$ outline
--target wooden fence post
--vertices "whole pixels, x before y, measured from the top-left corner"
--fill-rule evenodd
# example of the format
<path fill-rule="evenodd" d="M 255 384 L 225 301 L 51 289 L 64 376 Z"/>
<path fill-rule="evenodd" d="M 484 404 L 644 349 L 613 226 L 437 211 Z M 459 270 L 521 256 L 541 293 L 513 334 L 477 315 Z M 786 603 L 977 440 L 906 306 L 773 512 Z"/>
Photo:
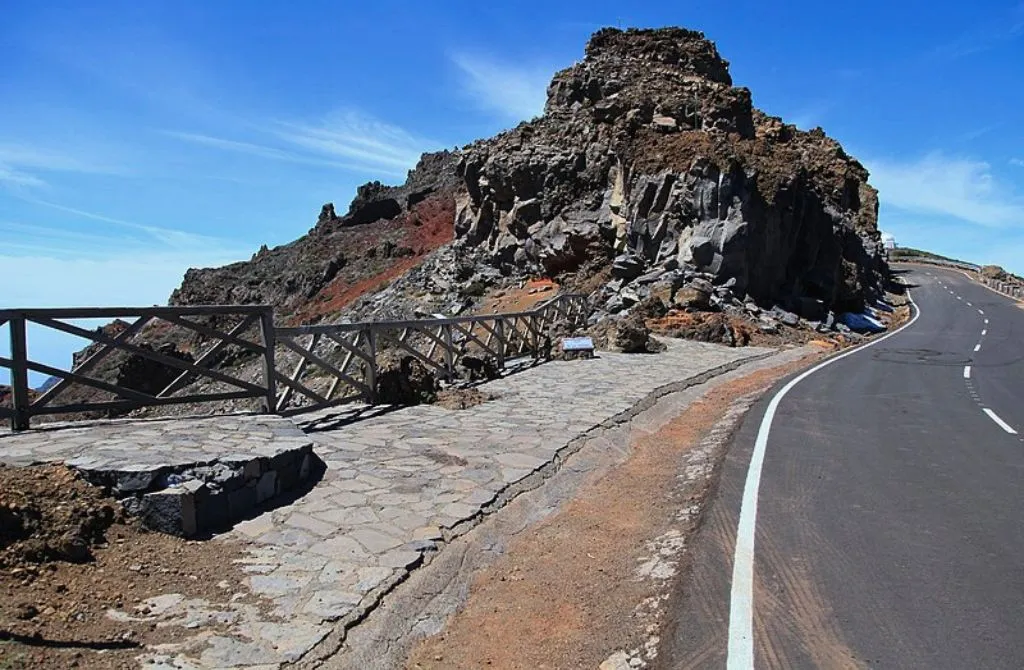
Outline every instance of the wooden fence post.
<path fill-rule="evenodd" d="M 500 318 L 496 318 L 495 328 L 497 343 L 497 351 L 498 365 L 499 369 L 505 369 L 505 342 L 504 319 Z"/>
<path fill-rule="evenodd" d="M 444 358 L 447 371 L 450 378 L 454 376 L 454 365 L 455 359 L 452 328 L 451 324 L 446 324 L 443 329 L 444 341 Z"/>
<path fill-rule="evenodd" d="M 19 431 L 29 429 L 30 424 L 28 384 L 26 321 L 23 316 L 15 316 L 9 320 L 12 367 L 11 373 L 12 401 L 13 415 L 11 419 L 12 430 Z"/>
<path fill-rule="evenodd" d="M 368 343 L 369 355 L 370 361 L 367 365 L 366 383 L 369 388 L 369 396 L 368 400 L 371 405 L 377 404 L 377 375 L 376 346 L 376 330 L 371 326 L 367 331 L 366 336 Z"/>
<path fill-rule="evenodd" d="M 264 348 L 263 371 L 263 378 L 266 391 L 266 396 L 263 402 L 264 406 L 264 412 L 273 414 L 276 410 L 276 396 L 275 361 L 276 337 L 274 327 L 273 309 L 269 309 L 260 314 L 260 320 L 261 342 Z"/>
<path fill-rule="evenodd" d="M 541 345 L 540 336 L 540 329 L 535 311 L 528 316 L 529 322 L 529 328 L 532 334 L 533 350 L 533 355 L 534 359 L 539 358 Z"/>

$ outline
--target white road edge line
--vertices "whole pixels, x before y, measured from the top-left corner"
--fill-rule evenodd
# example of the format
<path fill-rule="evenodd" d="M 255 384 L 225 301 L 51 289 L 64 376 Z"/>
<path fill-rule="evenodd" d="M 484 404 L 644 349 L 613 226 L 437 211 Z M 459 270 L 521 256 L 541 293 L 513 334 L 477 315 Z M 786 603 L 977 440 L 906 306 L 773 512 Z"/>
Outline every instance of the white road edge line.
<path fill-rule="evenodd" d="M 988 408 L 983 408 L 983 411 L 997 424 L 1006 432 L 1012 435 L 1016 435 L 1017 431 L 1015 430 L 1000 418 L 995 412 Z"/>
<path fill-rule="evenodd" d="M 964 379 L 970 379 L 971 377 L 971 367 L 972 366 L 968 365 L 964 367 L 963 375 Z"/>
<path fill-rule="evenodd" d="M 980 342 L 979 344 L 976 344 L 973 351 L 975 352 L 979 352 L 981 347 L 981 346 Z"/>
<path fill-rule="evenodd" d="M 869 348 L 895 335 L 912 325 L 920 317 L 920 312 L 908 289 L 907 296 L 914 309 L 914 316 L 908 323 L 870 343 L 834 357 L 804 372 L 786 384 L 771 400 L 760 424 L 744 486 L 738 523 L 731 584 L 727 657 L 727 670 L 754 670 L 753 605 L 753 574 L 757 509 L 760 481 L 767 443 L 773 420 L 779 404 L 789 391 L 802 381 L 819 370 L 847 357 Z"/>

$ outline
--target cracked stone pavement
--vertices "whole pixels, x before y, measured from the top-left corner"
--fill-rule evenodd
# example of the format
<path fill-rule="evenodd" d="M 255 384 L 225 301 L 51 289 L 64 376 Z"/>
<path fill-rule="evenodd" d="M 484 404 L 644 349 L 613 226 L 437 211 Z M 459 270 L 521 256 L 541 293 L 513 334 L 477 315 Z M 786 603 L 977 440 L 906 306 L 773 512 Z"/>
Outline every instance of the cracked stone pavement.
<path fill-rule="evenodd" d="M 182 626 L 175 642 L 149 650 L 139 659 L 147 668 L 274 668 L 303 657 L 336 626 L 354 624 L 414 569 L 453 537 L 469 530 L 482 515 L 500 508 L 519 488 L 531 486 L 553 467 L 577 438 L 623 415 L 658 390 L 712 370 L 770 353 L 767 349 L 741 348 L 671 340 L 666 351 L 658 354 L 619 354 L 602 352 L 592 360 L 549 362 L 486 384 L 495 399 L 461 411 L 427 405 L 403 408 L 345 406 L 293 418 L 328 468 L 316 486 L 300 499 L 240 523 L 212 541 L 236 542 L 250 593 L 227 594 L 222 602 L 206 602 L 169 593 L 146 604 L 161 626 Z M 253 604 L 252 595 L 262 596 L 263 606 Z M 110 612 L 113 617 L 133 616 L 127 612 Z M 266 435 L 265 422 L 257 428 Z"/>

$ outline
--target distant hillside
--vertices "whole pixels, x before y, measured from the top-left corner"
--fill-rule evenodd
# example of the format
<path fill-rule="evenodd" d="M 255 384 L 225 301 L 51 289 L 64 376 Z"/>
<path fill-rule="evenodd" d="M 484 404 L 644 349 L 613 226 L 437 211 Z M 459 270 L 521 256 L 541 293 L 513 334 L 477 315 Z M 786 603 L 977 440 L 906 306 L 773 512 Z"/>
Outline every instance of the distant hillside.
<path fill-rule="evenodd" d="M 1024 284 L 1024 278 L 1009 272 L 996 265 L 987 265 L 983 266 L 965 261 L 944 256 L 930 252 L 911 248 L 897 248 L 889 251 L 889 258 L 890 262 L 909 261 L 925 261 L 943 263 L 965 268 L 977 272 L 984 277 L 1001 281 L 1019 284 Z"/>
<path fill-rule="evenodd" d="M 893 249 L 889 251 L 889 257 L 891 261 L 923 259 L 941 261 L 951 263 L 978 267 L 977 265 L 957 259 L 947 257 L 927 251 L 904 247 Z"/>

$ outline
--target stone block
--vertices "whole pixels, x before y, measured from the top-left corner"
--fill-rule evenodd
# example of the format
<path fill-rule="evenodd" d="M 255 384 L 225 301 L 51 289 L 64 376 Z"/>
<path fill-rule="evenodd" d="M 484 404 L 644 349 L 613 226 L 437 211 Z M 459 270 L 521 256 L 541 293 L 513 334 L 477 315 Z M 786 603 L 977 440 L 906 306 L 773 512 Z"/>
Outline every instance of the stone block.
<path fill-rule="evenodd" d="M 159 469 L 143 465 L 133 466 L 125 467 L 112 472 L 108 475 L 113 481 L 113 489 L 120 494 L 130 493 L 147 490 L 159 474 Z"/>
<path fill-rule="evenodd" d="M 299 481 L 299 463 L 293 462 L 284 467 L 277 469 L 278 487 L 278 492 L 281 493 L 292 490 Z"/>
<path fill-rule="evenodd" d="M 182 483 L 178 490 L 182 491 L 181 506 L 181 522 L 183 534 L 187 537 L 195 536 L 200 532 L 199 521 L 199 509 L 203 501 L 208 495 L 208 490 L 204 483 L 194 480 Z"/>
<path fill-rule="evenodd" d="M 251 512 L 257 503 L 257 496 L 255 487 L 250 487 L 246 486 L 232 491 L 227 495 L 228 503 L 228 513 L 231 519 L 236 519 L 244 516 Z"/>
<path fill-rule="evenodd" d="M 273 455 L 269 460 L 268 469 L 280 471 L 292 465 L 298 456 L 297 452 L 293 451 L 286 451 Z"/>
<path fill-rule="evenodd" d="M 276 471 L 271 470 L 263 473 L 256 485 L 256 500 L 258 504 L 277 496 L 277 475 Z"/>
<path fill-rule="evenodd" d="M 198 507 L 197 512 L 197 522 L 198 532 L 202 532 L 223 527 L 228 523 L 229 515 L 228 494 L 222 492 L 206 496 Z"/>
<path fill-rule="evenodd" d="M 254 459 L 245 464 L 242 470 L 242 475 L 244 479 L 249 480 L 258 479 L 263 473 L 263 459 Z"/>
<path fill-rule="evenodd" d="M 185 495 L 184 491 L 178 488 L 173 488 L 146 494 L 142 496 L 140 508 L 142 521 L 147 528 L 170 534 L 179 535 L 183 534 L 182 521 L 182 503 Z"/>

